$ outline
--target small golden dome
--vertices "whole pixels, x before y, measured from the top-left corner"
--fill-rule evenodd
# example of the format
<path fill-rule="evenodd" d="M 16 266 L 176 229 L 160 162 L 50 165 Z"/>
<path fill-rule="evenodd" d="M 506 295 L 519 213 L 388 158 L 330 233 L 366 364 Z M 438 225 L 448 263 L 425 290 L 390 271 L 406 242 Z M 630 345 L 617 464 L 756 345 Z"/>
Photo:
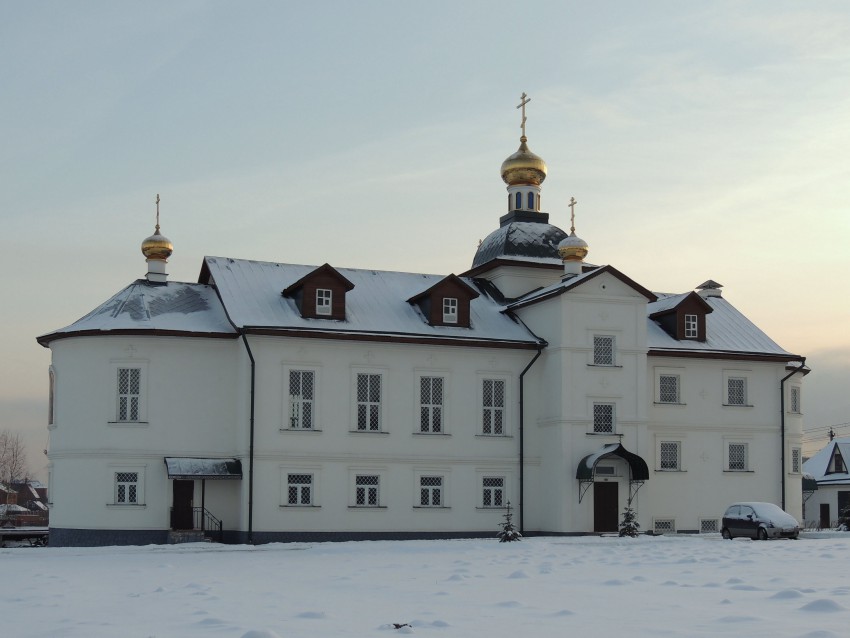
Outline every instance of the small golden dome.
<path fill-rule="evenodd" d="M 504 182 L 509 186 L 530 184 L 538 186 L 545 180 L 547 173 L 547 167 L 544 160 L 529 150 L 527 144 L 527 139 L 524 134 L 520 139 L 521 143 L 518 151 L 507 158 L 501 165 L 501 175 Z"/>
<path fill-rule="evenodd" d="M 157 225 L 154 234 L 143 241 L 141 245 L 141 250 L 144 256 L 148 259 L 153 259 L 166 260 L 173 254 L 173 245 L 168 238 L 160 234 L 159 226 Z"/>
<path fill-rule="evenodd" d="M 563 261 L 575 262 L 579 262 L 584 260 L 588 253 L 588 244 L 582 239 L 575 235 L 574 230 L 570 235 L 561 240 L 558 245 L 558 253 Z"/>

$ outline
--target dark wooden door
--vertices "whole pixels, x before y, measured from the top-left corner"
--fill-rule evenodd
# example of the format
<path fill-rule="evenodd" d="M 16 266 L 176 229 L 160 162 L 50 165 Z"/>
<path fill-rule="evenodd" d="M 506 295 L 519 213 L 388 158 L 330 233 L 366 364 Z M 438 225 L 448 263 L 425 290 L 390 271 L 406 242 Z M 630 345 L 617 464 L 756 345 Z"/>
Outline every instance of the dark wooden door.
<path fill-rule="evenodd" d="M 180 530 L 193 529 L 193 506 L 194 482 L 189 480 L 173 480 L 173 528 Z"/>
<path fill-rule="evenodd" d="M 618 529 L 618 483 L 614 482 L 594 482 L 594 532 L 616 532 Z"/>
<path fill-rule="evenodd" d="M 823 529 L 831 527 L 830 514 L 830 507 L 828 503 L 821 503 L 820 506 L 820 527 Z"/>

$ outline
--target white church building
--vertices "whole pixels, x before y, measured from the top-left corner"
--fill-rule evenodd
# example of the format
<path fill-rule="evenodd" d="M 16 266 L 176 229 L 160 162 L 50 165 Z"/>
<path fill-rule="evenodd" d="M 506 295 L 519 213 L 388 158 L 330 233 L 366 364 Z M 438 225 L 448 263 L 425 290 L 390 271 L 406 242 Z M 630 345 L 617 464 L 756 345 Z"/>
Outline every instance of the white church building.
<path fill-rule="evenodd" d="M 480 243 L 469 270 L 460 274 L 428 274 L 344 268 L 316 255 L 316 265 L 262 262 L 228 257 L 205 257 L 197 283 L 169 281 L 165 265 L 174 248 L 159 228 L 141 244 L 148 272 L 73 324 L 37 338 L 51 352 L 49 442 L 50 544 L 57 546 L 163 543 L 204 533 L 229 542 L 495 536 L 509 502 L 524 535 L 615 532 L 625 506 L 635 509 L 642 530 L 669 533 L 716 532 L 727 504 L 742 500 L 775 502 L 801 519 L 801 397 L 805 358 L 782 349 L 729 303 L 714 280 L 678 294 L 654 293 L 613 266 L 587 263 L 588 244 L 550 223 L 539 202 L 547 165 L 526 146 L 524 106 L 521 146 L 500 166 L 509 201 L 498 227 Z"/>

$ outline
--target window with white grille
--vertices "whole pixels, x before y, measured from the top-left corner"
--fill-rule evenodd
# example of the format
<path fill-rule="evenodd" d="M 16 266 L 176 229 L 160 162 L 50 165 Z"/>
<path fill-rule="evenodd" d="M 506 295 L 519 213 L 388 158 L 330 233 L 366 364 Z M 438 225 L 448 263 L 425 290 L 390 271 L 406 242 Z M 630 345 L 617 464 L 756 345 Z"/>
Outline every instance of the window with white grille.
<path fill-rule="evenodd" d="M 139 504 L 140 489 L 139 484 L 139 472 L 115 472 L 115 495 L 114 500 L 115 504 L 128 505 L 132 505 Z"/>
<path fill-rule="evenodd" d="M 659 466 L 661 470 L 673 471 L 677 471 L 681 469 L 681 442 L 677 441 L 661 441 L 659 447 Z"/>
<path fill-rule="evenodd" d="M 313 501 L 313 475 L 308 473 L 289 473 L 287 480 L 287 505 L 298 505 L 305 506 L 312 505 Z"/>
<path fill-rule="evenodd" d="M 505 380 L 499 379 L 483 379 L 483 386 L 482 415 L 483 416 L 482 427 L 482 433 L 486 435 L 504 435 L 505 389 L 506 385 Z"/>
<path fill-rule="evenodd" d="M 654 532 L 657 534 L 671 533 L 675 532 L 675 523 L 674 519 L 656 519 L 654 522 Z"/>
<path fill-rule="evenodd" d="M 117 408 L 116 421 L 123 422 L 135 422 L 140 421 L 141 379 L 141 368 L 133 367 L 121 367 L 117 369 Z"/>
<path fill-rule="evenodd" d="M 483 493 L 482 504 L 483 507 L 504 507 L 504 489 L 505 481 L 504 477 L 483 477 L 482 482 Z"/>
<path fill-rule="evenodd" d="M 380 475 L 357 475 L 355 479 L 355 505 L 359 507 L 378 507 L 380 503 L 379 497 Z"/>
<path fill-rule="evenodd" d="M 746 378 L 742 377 L 729 377 L 727 380 L 727 405 L 740 405 L 742 406 L 747 404 L 746 389 Z"/>
<path fill-rule="evenodd" d="M 356 378 L 357 412 L 357 431 L 381 431 L 382 376 L 378 374 L 358 373 Z"/>
<path fill-rule="evenodd" d="M 332 315 L 332 291 L 329 289 L 316 289 L 316 315 Z"/>
<path fill-rule="evenodd" d="M 801 448 L 791 448 L 791 472 L 796 474 L 801 472 Z"/>
<path fill-rule="evenodd" d="M 423 377 L 420 377 L 420 433 L 443 433 L 443 397 L 444 379 L 441 377 Z"/>
<path fill-rule="evenodd" d="M 594 346 L 593 359 L 594 365 L 611 366 L 615 365 L 615 336 L 594 335 Z"/>
<path fill-rule="evenodd" d="M 738 443 L 728 443 L 728 470 L 733 471 L 748 471 L 748 443 L 736 442 Z"/>
<path fill-rule="evenodd" d="M 662 374 L 659 377 L 659 403 L 677 404 L 680 403 L 680 397 L 679 384 L 680 378 L 678 375 Z"/>
<path fill-rule="evenodd" d="M 612 403 L 593 403 L 593 433 L 613 433 L 615 422 L 615 405 Z"/>
<path fill-rule="evenodd" d="M 715 533 L 719 531 L 718 519 L 700 519 L 700 533 Z"/>
<path fill-rule="evenodd" d="M 698 338 L 698 323 L 696 314 L 685 314 L 685 338 Z"/>
<path fill-rule="evenodd" d="M 800 387 L 790 387 L 790 412 L 795 413 L 801 413 L 801 403 L 800 399 L 801 395 Z"/>
<path fill-rule="evenodd" d="M 447 298 L 443 298 L 443 323 L 458 323 L 458 299 L 446 297 Z"/>
<path fill-rule="evenodd" d="M 420 492 L 419 505 L 425 507 L 441 507 L 444 505 L 443 496 L 443 477 L 439 476 L 420 476 Z"/>
<path fill-rule="evenodd" d="M 288 427 L 292 429 L 303 429 L 308 430 L 314 428 L 315 372 L 308 370 L 289 370 L 289 420 Z"/>

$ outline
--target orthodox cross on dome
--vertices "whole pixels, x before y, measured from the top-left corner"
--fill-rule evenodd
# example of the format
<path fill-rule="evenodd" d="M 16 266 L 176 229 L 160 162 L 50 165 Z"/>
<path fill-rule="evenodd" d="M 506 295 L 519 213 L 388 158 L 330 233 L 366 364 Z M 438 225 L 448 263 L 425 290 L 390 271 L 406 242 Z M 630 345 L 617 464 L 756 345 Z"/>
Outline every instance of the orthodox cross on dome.
<path fill-rule="evenodd" d="M 159 222 L 160 218 L 160 212 L 159 208 L 160 200 L 160 195 L 157 193 L 155 202 L 156 204 L 156 234 L 158 234 L 160 230 L 160 226 Z"/>
<path fill-rule="evenodd" d="M 571 197 L 570 203 L 568 205 L 571 210 L 571 233 L 575 233 L 575 213 L 574 209 L 578 202 L 574 197 Z"/>
<path fill-rule="evenodd" d="M 522 136 L 525 137 L 526 135 L 525 127 L 526 123 L 526 119 L 525 105 L 530 102 L 530 97 L 529 99 L 524 91 L 521 96 L 521 103 L 516 107 L 517 109 L 522 108 L 522 118 L 521 122 Z"/>

